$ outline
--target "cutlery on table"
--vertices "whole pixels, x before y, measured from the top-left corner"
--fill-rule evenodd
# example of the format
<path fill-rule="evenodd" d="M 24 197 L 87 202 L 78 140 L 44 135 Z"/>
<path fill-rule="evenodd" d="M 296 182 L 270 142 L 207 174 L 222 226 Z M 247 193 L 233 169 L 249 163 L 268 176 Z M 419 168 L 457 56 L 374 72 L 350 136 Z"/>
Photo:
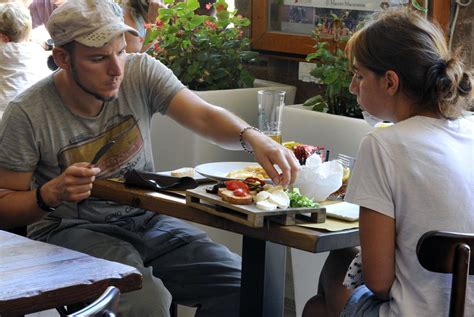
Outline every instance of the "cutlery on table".
<path fill-rule="evenodd" d="M 105 153 L 117 142 L 115 140 L 111 140 L 103 145 L 96 153 L 94 157 L 90 163 L 91 166 L 96 164 Z"/>

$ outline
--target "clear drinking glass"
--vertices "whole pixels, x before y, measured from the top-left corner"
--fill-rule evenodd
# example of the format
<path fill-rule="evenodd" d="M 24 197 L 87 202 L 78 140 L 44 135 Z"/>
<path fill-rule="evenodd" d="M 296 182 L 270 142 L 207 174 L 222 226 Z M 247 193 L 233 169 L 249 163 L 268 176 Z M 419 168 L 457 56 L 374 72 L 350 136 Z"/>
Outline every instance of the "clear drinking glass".
<path fill-rule="evenodd" d="M 285 96 L 286 92 L 277 90 L 258 90 L 258 124 L 259 128 L 263 133 L 271 138 L 277 142 L 282 143 L 281 130 L 281 122 L 283 109 L 285 105 Z"/>

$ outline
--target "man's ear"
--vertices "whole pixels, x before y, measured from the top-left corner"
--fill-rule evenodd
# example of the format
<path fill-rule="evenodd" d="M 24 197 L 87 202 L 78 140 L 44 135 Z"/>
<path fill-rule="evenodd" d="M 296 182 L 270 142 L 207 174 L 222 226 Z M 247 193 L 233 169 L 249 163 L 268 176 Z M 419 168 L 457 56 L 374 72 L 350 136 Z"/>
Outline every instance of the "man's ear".
<path fill-rule="evenodd" d="M 60 47 L 54 47 L 52 53 L 54 60 L 54 61 L 59 68 L 64 69 L 66 70 L 70 68 L 71 62 L 71 55 L 64 49 Z"/>
<path fill-rule="evenodd" d="M 400 82 L 399 77 L 397 73 L 391 70 L 389 70 L 385 73 L 384 77 L 386 88 L 388 93 L 392 96 L 396 94 L 399 90 L 400 86 Z"/>

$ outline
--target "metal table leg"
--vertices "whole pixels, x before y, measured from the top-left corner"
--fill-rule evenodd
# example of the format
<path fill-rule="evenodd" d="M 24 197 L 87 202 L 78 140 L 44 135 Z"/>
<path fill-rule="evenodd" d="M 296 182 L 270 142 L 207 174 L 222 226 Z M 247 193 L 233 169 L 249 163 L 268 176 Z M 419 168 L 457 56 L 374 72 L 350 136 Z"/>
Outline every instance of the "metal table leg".
<path fill-rule="evenodd" d="M 244 236 L 243 240 L 241 302 L 240 307 L 240 316 L 244 317 L 254 316 L 283 317 L 284 309 L 286 254 L 286 247 L 278 244 Z"/>

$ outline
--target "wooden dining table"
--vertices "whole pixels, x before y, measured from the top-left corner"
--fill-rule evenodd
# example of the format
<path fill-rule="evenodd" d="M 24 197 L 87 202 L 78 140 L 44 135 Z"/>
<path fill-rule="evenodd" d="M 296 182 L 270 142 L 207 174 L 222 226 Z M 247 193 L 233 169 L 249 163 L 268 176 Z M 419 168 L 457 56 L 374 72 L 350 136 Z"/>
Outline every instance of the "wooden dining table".
<path fill-rule="evenodd" d="M 92 193 L 94 197 L 140 208 L 189 221 L 232 232 L 242 234 L 243 238 L 242 255 L 242 270 L 240 316 L 267 316 L 278 317 L 283 316 L 284 304 L 286 254 L 287 246 L 309 252 L 316 253 L 351 247 L 359 245 L 359 236 L 358 229 L 352 229 L 334 232 L 312 229 L 294 225 L 288 226 L 266 221 L 264 226 L 260 228 L 255 228 L 209 213 L 197 208 L 187 205 L 185 197 L 164 191 L 160 192 L 128 186 L 120 182 L 109 180 L 96 180 L 93 187 Z"/>
<path fill-rule="evenodd" d="M 118 263 L 109 261 L 58 246 L 34 240 L 15 234 L 0 229 L 0 316 L 18 316 L 59 307 L 90 302 L 96 299 L 111 285 L 119 288 L 122 293 L 142 288 L 142 276 L 135 268 Z"/>

